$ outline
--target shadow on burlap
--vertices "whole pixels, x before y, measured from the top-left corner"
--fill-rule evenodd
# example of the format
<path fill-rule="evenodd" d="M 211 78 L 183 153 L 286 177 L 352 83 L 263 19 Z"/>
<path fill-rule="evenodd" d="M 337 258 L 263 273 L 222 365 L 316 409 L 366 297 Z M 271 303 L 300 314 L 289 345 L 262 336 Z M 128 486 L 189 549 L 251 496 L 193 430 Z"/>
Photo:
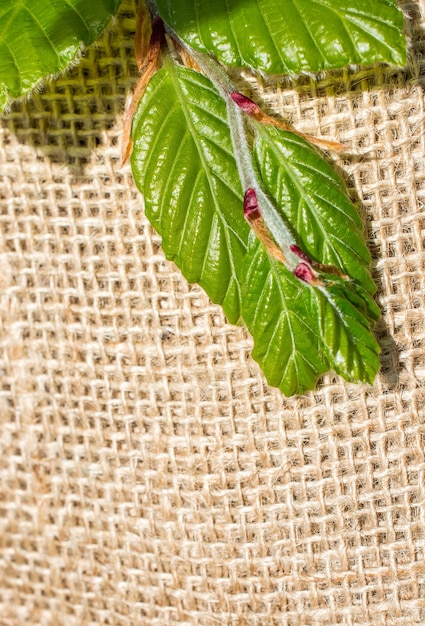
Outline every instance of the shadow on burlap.
<path fill-rule="evenodd" d="M 5 118 L 0 131 L 0 422 L 0 623 L 6 625 L 214 625 L 425 624 L 425 485 L 424 481 L 425 323 L 425 184 L 424 35 L 418 3 L 410 5 L 411 63 L 405 72 L 382 68 L 334 72 L 321 77 L 254 86 L 266 106 L 290 119 L 301 130 L 347 142 L 356 156 L 336 161 L 364 214 L 383 316 L 378 330 L 383 348 L 382 371 L 373 387 L 350 385 L 332 374 L 323 377 L 317 391 L 289 399 L 268 386 L 250 355 L 252 342 L 245 330 L 228 325 L 219 307 L 212 305 L 200 288 L 189 286 L 161 251 L 160 240 L 148 224 L 128 167 L 119 165 L 124 104 L 137 75 L 132 49 L 134 18 L 131 2 L 126 2 L 101 42 L 87 51 L 78 67 L 60 77 L 26 103 L 16 104 Z"/>

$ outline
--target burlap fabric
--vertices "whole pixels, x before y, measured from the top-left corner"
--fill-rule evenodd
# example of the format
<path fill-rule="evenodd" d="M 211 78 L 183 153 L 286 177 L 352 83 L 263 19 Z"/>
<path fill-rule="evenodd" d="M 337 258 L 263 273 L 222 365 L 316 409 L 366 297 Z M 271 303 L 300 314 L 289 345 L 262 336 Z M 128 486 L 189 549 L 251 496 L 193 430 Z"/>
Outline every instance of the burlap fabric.
<path fill-rule="evenodd" d="M 128 167 L 119 165 L 124 105 L 137 74 L 133 53 L 134 12 L 131 2 L 125 2 L 107 34 L 84 55 L 80 65 L 52 82 L 28 102 L 14 105 L 2 123 L 0 153 L 0 257 L 1 319 L 0 458 L 0 625 L 214 625 L 425 624 L 425 462 L 424 458 L 425 344 L 425 122 L 424 89 L 425 80 L 423 2 L 406 6 L 411 41 L 409 66 L 403 72 L 381 67 L 359 71 L 349 70 L 254 88 L 268 109 L 284 113 L 300 130 L 341 140 L 353 148 L 353 156 L 336 161 L 365 214 L 383 318 L 377 329 L 382 345 L 382 371 L 373 387 L 348 384 L 332 374 L 322 378 L 317 391 L 289 399 L 267 386 L 257 365 L 250 359 L 251 340 L 245 330 L 228 325 L 219 307 L 212 305 L 199 287 L 188 286 L 174 265 L 164 259 L 159 238 L 148 225 Z"/>

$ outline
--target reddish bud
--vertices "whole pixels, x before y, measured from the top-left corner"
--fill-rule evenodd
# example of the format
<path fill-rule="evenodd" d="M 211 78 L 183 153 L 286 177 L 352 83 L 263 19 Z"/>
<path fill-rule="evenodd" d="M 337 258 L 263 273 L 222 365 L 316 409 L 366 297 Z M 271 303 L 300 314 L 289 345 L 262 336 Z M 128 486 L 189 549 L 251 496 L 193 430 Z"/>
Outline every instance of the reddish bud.
<path fill-rule="evenodd" d="M 260 213 L 256 193 L 253 188 L 249 188 L 245 193 L 244 198 L 244 214 L 247 220 L 250 222 L 260 217 Z"/>
<path fill-rule="evenodd" d="M 299 279 L 307 283 L 314 284 L 318 281 L 312 269 L 307 263 L 302 262 L 297 265 L 294 271 L 294 275 Z"/>
<path fill-rule="evenodd" d="M 258 115 L 261 111 L 258 105 L 254 101 L 249 98 L 238 92 L 232 92 L 231 95 L 232 100 L 236 103 L 239 108 L 249 115 L 254 116 Z"/>
<path fill-rule="evenodd" d="M 293 244 L 291 245 L 290 246 L 290 250 L 297 256 L 304 261 L 310 265 L 311 261 L 307 255 L 307 254 L 302 251 L 297 245 Z"/>

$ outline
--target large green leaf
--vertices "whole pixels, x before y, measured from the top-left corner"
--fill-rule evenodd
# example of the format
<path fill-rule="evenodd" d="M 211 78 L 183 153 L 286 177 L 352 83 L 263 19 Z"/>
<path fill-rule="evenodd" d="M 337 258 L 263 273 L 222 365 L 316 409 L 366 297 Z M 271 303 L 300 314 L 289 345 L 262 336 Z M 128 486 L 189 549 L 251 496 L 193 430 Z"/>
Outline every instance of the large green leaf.
<path fill-rule="evenodd" d="M 237 66 L 248 66 L 271 73 L 298 73 L 302 71 L 315 71 L 344 66 L 355 63 L 366 64 L 381 62 L 403 65 L 406 59 L 405 41 L 403 35 L 403 16 L 395 0 L 298 0 L 218 0 L 214 2 L 206 0 L 157 0 L 159 11 L 166 22 L 173 27 L 182 39 L 199 51 L 212 53 L 225 64 Z"/>
<path fill-rule="evenodd" d="M 120 0 L 1 0 L 0 5 L 0 112 L 4 107 L 9 97 L 17 97 L 27 93 L 45 77 L 65 69 L 76 56 L 82 44 L 87 45 L 91 44 L 105 27 L 120 5 Z"/>
<path fill-rule="evenodd" d="M 230 321 L 237 322 L 240 316 L 240 282 L 249 228 L 243 217 L 241 189 L 226 118 L 225 104 L 208 79 L 196 72 L 169 64 L 152 79 L 134 118 L 132 131 L 134 144 L 131 160 L 135 182 L 144 195 L 147 216 L 162 237 L 165 254 L 176 263 L 190 282 L 198 282 L 206 291 L 214 302 L 221 303 Z"/>

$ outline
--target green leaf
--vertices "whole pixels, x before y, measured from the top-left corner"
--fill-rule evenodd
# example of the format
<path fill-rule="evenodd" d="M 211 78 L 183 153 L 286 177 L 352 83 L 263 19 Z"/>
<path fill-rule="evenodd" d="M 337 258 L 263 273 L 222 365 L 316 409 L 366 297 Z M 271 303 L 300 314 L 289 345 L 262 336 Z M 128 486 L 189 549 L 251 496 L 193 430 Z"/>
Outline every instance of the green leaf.
<path fill-rule="evenodd" d="M 335 372 L 352 382 L 365 382 L 372 383 L 380 366 L 379 359 L 379 346 L 369 327 L 368 320 L 352 304 L 347 297 L 346 290 L 339 285 L 331 285 L 323 289 L 314 288 L 317 297 L 319 328 L 324 350 Z"/>
<path fill-rule="evenodd" d="M 281 389 L 284 394 L 288 396 L 314 388 L 319 375 L 327 371 L 331 366 L 324 352 L 320 337 L 320 329 L 318 324 L 317 303 L 313 290 L 299 281 L 280 263 L 270 259 L 257 238 L 252 233 L 244 267 L 243 317 L 254 339 L 254 348 L 251 355 L 260 365 L 269 383 Z"/>
<path fill-rule="evenodd" d="M 298 239 L 308 253 L 315 252 L 319 261 L 336 264 L 352 275 L 351 281 L 335 275 L 328 276 L 326 286 L 314 287 L 299 280 L 281 263 L 271 259 L 244 219 L 242 192 L 223 100 L 207 78 L 196 72 L 177 66 L 169 58 L 165 66 L 152 79 L 137 109 L 132 126 L 133 149 L 131 160 L 134 178 L 145 199 L 146 214 L 161 236 L 166 257 L 175 261 L 189 281 L 201 284 L 214 302 L 221 303 L 229 320 L 235 322 L 243 318 L 254 339 L 253 357 L 259 362 L 270 384 L 279 387 L 287 396 L 313 388 L 319 375 L 332 368 L 349 380 L 371 382 L 378 367 L 379 347 L 370 331 L 379 314 L 371 296 L 375 288 L 367 269 L 369 255 L 361 236 L 361 219 L 347 197 L 342 183 L 327 163 L 302 140 L 291 134 L 261 126 L 256 135 L 252 154 L 244 157 L 254 160 L 268 196 L 285 204 L 280 209 L 292 228 L 300 230 Z M 297 220 L 297 209 L 302 214 L 305 224 Z"/>
<path fill-rule="evenodd" d="M 280 388 L 283 393 L 288 396 L 314 388 L 319 375 L 331 369 L 351 382 L 365 382 L 372 383 L 379 368 L 379 346 L 371 331 L 366 317 L 347 298 L 347 286 L 335 284 L 323 288 L 313 287 L 301 283 L 280 263 L 269 258 L 259 241 L 252 236 L 245 261 L 245 270 L 243 298 L 243 317 L 254 339 L 253 357 L 260 365 L 269 383 Z"/>
<path fill-rule="evenodd" d="M 321 263 L 334 265 L 352 278 L 369 293 L 373 293 L 377 290 L 369 274 L 370 253 L 365 244 L 362 222 L 357 210 L 348 197 L 342 181 L 331 167 L 310 144 L 302 138 L 290 133 L 265 125 L 257 124 L 254 150 L 257 166 L 267 194 L 272 197 L 298 237 L 298 244 L 310 257 Z"/>
<path fill-rule="evenodd" d="M 108 23 L 112 15 L 117 11 L 121 0 L 2 0 L 0 6 L 0 112 L 4 107 L 9 96 L 15 98 L 27 93 L 37 85 L 46 76 L 59 72 L 66 68 L 78 54 L 82 44 L 89 45 L 95 40 Z"/>
<path fill-rule="evenodd" d="M 134 145 L 131 161 L 135 182 L 144 195 L 147 216 L 162 238 L 165 255 L 178 265 L 189 282 L 197 282 L 203 287 L 213 301 L 222 304 L 229 321 L 236 322 L 240 319 L 240 282 L 249 229 L 244 219 L 242 193 L 227 123 L 225 103 L 208 79 L 196 72 L 168 63 L 151 81 L 133 120 L 132 134 Z"/>
<path fill-rule="evenodd" d="M 348 380 L 372 382 L 379 367 L 379 347 L 371 331 L 380 314 L 378 307 L 371 296 L 377 289 L 369 274 L 370 254 L 365 244 L 361 219 L 355 207 L 348 198 L 343 183 L 331 167 L 310 144 L 295 134 L 256 123 L 254 145 L 255 163 L 265 191 L 289 223 L 298 240 L 300 248 L 316 261 L 335 266 L 349 276 L 349 281 L 335 275 L 329 276 L 325 287 L 298 287 L 298 297 L 292 298 L 288 308 L 293 316 L 311 329 L 312 335 L 320 338 L 321 346 L 315 351 L 324 354 L 331 368 Z M 292 361 L 298 364 L 301 355 L 317 364 L 313 346 L 306 348 L 299 334 L 294 332 L 292 342 Z M 288 294 L 288 273 L 281 272 L 281 293 Z M 276 367 L 268 353 L 264 368 Z M 315 294 L 314 301 L 306 299 L 305 290 Z M 302 369 L 304 380 L 309 380 Z M 244 310 L 245 320 L 248 313 Z"/>
<path fill-rule="evenodd" d="M 271 73 L 298 73 L 302 71 L 318 71 L 354 64 L 370 64 L 381 62 L 404 66 L 406 59 L 406 46 L 403 34 L 403 16 L 395 0 L 303 0 L 217 0 L 213 2 L 202 0 L 158 0 L 157 4 L 162 17 L 178 34 L 187 43 L 199 51 L 212 53 L 224 64 L 236 66 L 247 66 Z"/>

